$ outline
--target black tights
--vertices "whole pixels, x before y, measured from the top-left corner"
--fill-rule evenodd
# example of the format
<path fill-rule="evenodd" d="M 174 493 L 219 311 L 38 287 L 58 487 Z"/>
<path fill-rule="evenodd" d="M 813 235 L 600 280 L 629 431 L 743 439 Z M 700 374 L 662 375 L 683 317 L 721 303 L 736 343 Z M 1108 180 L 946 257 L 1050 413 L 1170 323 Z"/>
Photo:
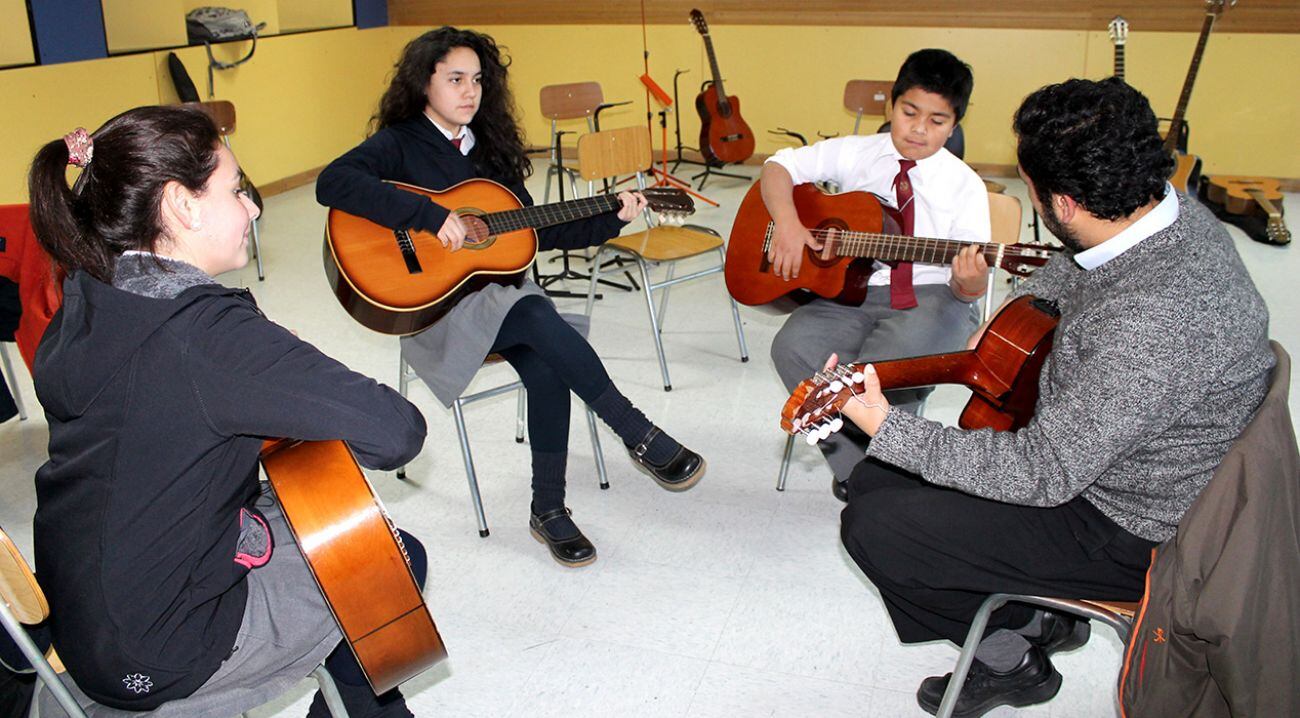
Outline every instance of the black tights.
<path fill-rule="evenodd" d="M 552 304 L 545 297 L 530 295 L 519 300 L 508 312 L 499 330 L 491 351 L 504 357 L 521 378 L 528 395 L 527 410 L 528 429 L 533 452 L 567 453 L 569 435 L 571 391 L 590 405 L 613 384 L 600 359 L 584 337 L 560 317 Z"/>

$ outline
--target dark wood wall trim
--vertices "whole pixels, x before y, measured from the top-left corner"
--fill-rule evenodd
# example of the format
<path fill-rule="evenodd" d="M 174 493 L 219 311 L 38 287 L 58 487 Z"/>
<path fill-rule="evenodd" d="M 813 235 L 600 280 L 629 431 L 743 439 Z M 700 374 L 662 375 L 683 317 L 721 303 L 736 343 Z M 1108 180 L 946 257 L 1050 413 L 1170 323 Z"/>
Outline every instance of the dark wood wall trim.
<path fill-rule="evenodd" d="M 1207 5 L 1196 0 L 1136 0 L 1130 3 L 1113 0 L 1002 0 L 998 2 L 979 2 L 971 0 L 925 0 L 913 3 L 873 0 L 658 0 L 646 3 L 646 21 L 652 24 L 687 24 L 689 10 L 696 6 L 704 12 L 711 25 L 774 25 L 1017 28 L 1072 30 L 1105 30 L 1112 17 L 1122 14 L 1132 27 L 1148 31 L 1199 31 Z M 485 0 L 475 3 L 453 3 L 446 0 L 388 0 L 390 22 L 395 25 L 440 25 L 450 22 L 463 26 L 514 24 L 637 24 L 642 21 L 640 3 L 625 0 Z M 1300 33 L 1300 3 L 1295 0 L 1248 0 L 1227 11 L 1216 26 L 1218 32 Z"/>

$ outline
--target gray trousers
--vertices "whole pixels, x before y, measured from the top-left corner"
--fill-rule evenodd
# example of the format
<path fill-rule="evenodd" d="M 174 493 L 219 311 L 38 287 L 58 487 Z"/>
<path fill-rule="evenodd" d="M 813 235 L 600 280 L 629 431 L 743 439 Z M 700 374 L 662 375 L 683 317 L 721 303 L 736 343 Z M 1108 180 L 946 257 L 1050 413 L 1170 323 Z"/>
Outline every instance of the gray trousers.
<path fill-rule="evenodd" d="M 789 391 L 821 369 L 832 352 L 838 354 L 841 362 L 862 362 L 881 361 L 961 350 L 978 323 L 978 304 L 969 304 L 956 299 L 947 284 L 923 284 L 914 287 L 919 306 L 906 310 L 891 309 L 889 286 L 872 286 L 862 306 L 848 306 L 819 298 L 796 309 L 776 335 L 771 346 L 771 356 L 778 374 Z M 864 433 L 848 426 L 819 444 L 837 480 L 846 482 L 854 467 L 864 458 L 868 439 Z M 931 388 L 885 392 L 890 404 L 915 414 Z"/>

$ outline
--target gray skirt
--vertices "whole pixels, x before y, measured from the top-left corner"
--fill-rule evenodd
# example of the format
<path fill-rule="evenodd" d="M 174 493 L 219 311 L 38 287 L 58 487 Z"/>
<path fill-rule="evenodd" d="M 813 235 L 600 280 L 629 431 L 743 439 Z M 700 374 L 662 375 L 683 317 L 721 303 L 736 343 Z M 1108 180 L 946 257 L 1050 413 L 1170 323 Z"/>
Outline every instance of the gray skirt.
<path fill-rule="evenodd" d="M 336 647 L 343 638 L 293 536 L 279 504 L 266 483 L 256 505 L 266 518 L 276 541 L 272 558 L 266 565 L 249 572 L 247 579 L 249 591 L 243 620 L 231 655 L 197 691 L 184 699 L 169 702 L 150 712 L 129 712 L 98 705 L 78 690 L 66 673 L 60 677 L 90 718 L 125 718 L 145 715 L 151 718 L 229 718 L 265 704 L 306 678 Z M 41 691 L 40 715 L 63 716 L 63 712 L 49 691 Z"/>
<path fill-rule="evenodd" d="M 544 291 L 532 281 L 525 279 L 519 287 L 491 284 L 463 299 L 431 327 L 419 333 L 401 338 L 401 351 L 408 364 L 444 406 L 450 406 L 465 390 L 489 353 L 507 313 L 516 302 L 527 296 L 546 296 Z M 589 324 L 587 316 L 566 314 L 562 317 L 586 337 Z"/>

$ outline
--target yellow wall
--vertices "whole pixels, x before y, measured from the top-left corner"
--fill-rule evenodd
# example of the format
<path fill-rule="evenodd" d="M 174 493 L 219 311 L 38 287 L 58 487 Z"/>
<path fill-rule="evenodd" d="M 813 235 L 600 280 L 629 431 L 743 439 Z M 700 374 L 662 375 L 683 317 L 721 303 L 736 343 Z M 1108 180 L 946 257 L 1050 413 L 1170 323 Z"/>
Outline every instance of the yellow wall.
<path fill-rule="evenodd" d="M 849 78 L 890 79 L 909 50 L 925 46 L 947 47 L 972 64 L 978 81 L 966 123 L 969 162 L 1010 166 L 1015 160 L 1009 117 L 1024 95 L 1041 85 L 1071 76 L 1103 77 L 1111 71 L 1111 48 L 1104 32 L 999 30 L 730 26 L 712 28 L 729 92 L 741 96 L 742 112 L 759 137 L 758 152 L 771 153 L 785 144 L 765 131 L 781 125 L 815 136 L 816 130 L 845 133 L 852 129 L 852 116 L 841 107 L 843 84 Z M 358 31 L 352 28 L 264 38 L 249 64 L 216 74 L 216 98 L 232 100 L 239 111 L 234 146 L 249 176 L 261 185 L 321 166 L 360 140 L 400 48 L 424 28 L 397 27 Z M 1189 112 L 1193 150 L 1204 158 L 1207 171 L 1298 178 L 1300 173 L 1295 137 L 1300 137 L 1300 78 L 1288 69 L 1300 64 L 1297 35 L 1217 34 L 1211 37 Z M 0 94 L 8 105 L 0 126 L 0 202 L 25 202 L 25 172 L 38 146 L 80 125 L 93 129 L 114 114 L 137 105 L 176 101 L 161 52 L 68 64 L 0 70 Z M 535 145 L 547 142 L 548 126 L 536 108 L 541 85 L 594 79 L 602 83 L 607 100 L 634 100 L 636 104 L 605 113 L 606 128 L 644 123 L 644 93 L 636 78 L 642 73 L 640 28 L 635 26 L 499 26 L 482 28 L 508 47 L 516 60 L 511 74 L 527 133 Z M 1129 81 L 1149 95 L 1159 115 L 1172 114 L 1196 37 L 1193 33 L 1133 33 L 1127 47 Z M 651 74 L 669 90 L 674 67 L 691 69 L 682 79 L 682 126 L 686 144 L 695 144 L 699 129 L 692 99 L 708 68 L 698 35 L 684 24 L 649 27 Z M 201 47 L 178 50 L 202 95 L 206 93 L 205 59 Z M 220 59 L 234 59 L 243 42 L 214 47 Z"/>
<path fill-rule="evenodd" d="M 261 185 L 321 166 L 359 141 L 390 67 L 395 43 L 391 29 L 359 30 L 348 28 L 261 39 L 254 59 L 241 67 L 216 73 L 216 98 L 234 101 L 238 115 L 232 142 L 243 167 Z M 0 203 L 26 202 L 26 169 L 39 146 L 81 125 L 93 130 L 113 115 L 135 106 L 177 101 L 166 68 L 166 51 L 82 62 L 0 71 L 0 94 L 8 105 L 0 126 Z M 206 59 L 202 47 L 178 49 L 201 95 L 206 95 Z M 245 44 L 233 43 L 213 48 L 220 59 L 228 59 Z"/>
<path fill-rule="evenodd" d="M 25 0 L 0 0 L 0 66 L 24 64 L 35 62 L 29 27 L 27 10 Z"/>

